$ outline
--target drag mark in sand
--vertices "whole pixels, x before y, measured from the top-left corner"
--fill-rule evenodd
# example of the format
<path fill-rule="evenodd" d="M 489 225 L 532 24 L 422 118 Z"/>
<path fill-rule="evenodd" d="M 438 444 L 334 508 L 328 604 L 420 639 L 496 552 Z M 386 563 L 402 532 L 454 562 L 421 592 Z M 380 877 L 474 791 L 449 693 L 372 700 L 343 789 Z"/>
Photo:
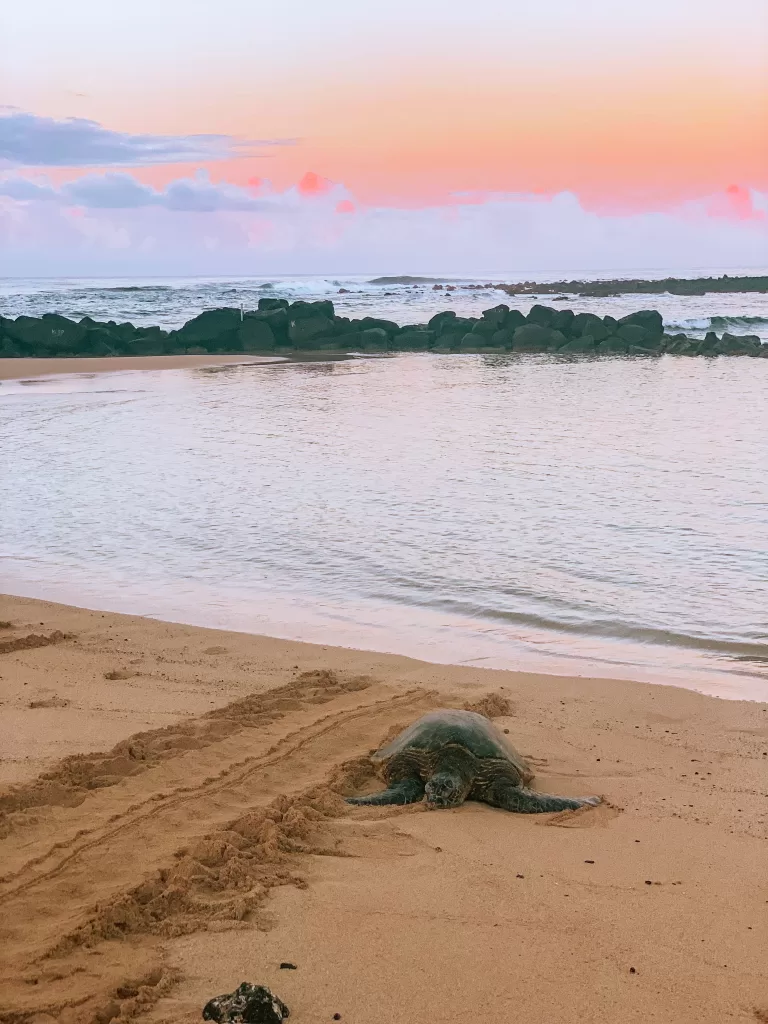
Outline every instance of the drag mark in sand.
<path fill-rule="evenodd" d="M 41 1013 L 72 1024 L 131 1017 L 147 1008 L 173 984 L 175 975 L 165 969 L 160 939 L 199 931 L 271 926 L 261 907 L 275 886 L 306 887 L 298 857 L 307 854 L 356 856 L 343 850 L 344 841 L 329 828 L 333 819 L 349 813 L 341 794 L 362 782 L 364 752 L 377 744 L 395 716 L 415 715 L 434 705 L 434 694 L 421 688 L 400 692 L 360 676 L 342 680 L 332 672 L 307 673 L 288 686 L 239 701 L 180 726 L 206 738 L 194 747 L 173 747 L 155 762 L 155 770 L 111 781 L 111 792 L 94 792 L 88 809 L 96 824 L 67 836 L 67 817 L 77 808 L 56 806 L 56 818 L 30 823 L 15 852 L 23 861 L 3 878 L 1 942 L 7 955 L 0 976 L 7 998 L 0 1019 L 4 1024 L 20 1024 Z M 285 733 L 275 741 L 268 729 L 244 739 L 239 710 L 271 698 Z M 162 770 L 183 754 L 183 777 L 196 781 L 164 792 Z M 206 731 L 212 720 L 224 724 L 223 734 L 217 738 Z M 220 762 L 218 775 L 209 775 L 211 752 Z M 241 757 L 261 741 L 265 751 Z M 168 738 L 170 730 L 155 730 L 148 736 Z M 330 711 L 319 716 L 319 706 L 336 703 Z M 51 845 L 50 837 L 63 834 L 65 838 Z"/>

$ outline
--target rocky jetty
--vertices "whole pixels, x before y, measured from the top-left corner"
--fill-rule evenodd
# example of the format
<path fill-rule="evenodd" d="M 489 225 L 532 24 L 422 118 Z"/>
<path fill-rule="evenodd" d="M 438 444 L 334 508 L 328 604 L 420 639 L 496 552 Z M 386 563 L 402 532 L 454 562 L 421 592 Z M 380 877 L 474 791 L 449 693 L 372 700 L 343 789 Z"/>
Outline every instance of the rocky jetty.
<path fill-rule="evenodd" d="M 641 310 L 618 319 L 537 304 L 526 314 L 503 303 L 484 311 L 480 317 L 460 317 L 451 309 L 434 315 L 427 324 L 399 325 L 387 319 L 371 317 L 352 319 L 336 315 L 332 301 L 308 302 L 272 298 L 259 300 L 257 311 L 221 308 L 203 312 L 171 333 L 156 327 L 137 327 L 130 323 L 99 322 L 85 316 L 79 323 L 57 314 L 0 320 L 0 358 L 184 354 L 291 353 L 296 351 L 407 352 L 553 353 L 603 355 L 735 355 L 768 357 L 768 347 L 755 335 L 708 334 L 704 340 L 664 334 L 662 315 L 656 310 Z"/>

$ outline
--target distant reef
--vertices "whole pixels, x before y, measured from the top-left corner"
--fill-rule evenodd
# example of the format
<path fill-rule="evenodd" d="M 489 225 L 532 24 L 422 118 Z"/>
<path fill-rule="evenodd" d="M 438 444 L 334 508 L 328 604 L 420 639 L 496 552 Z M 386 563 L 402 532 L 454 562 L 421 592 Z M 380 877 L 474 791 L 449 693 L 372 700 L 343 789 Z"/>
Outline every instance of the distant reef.
<path fill-rule="evenodd" d="M 661 313 L 654 310 L 641 310 L 618 319 L 535 304 L 527 315 L 502 303 L 484 311 L 480 317 L 461 317 L 451 310 L 438 313 L 425 324 L 399 325 L 390 320 L 371 317 L 352 319 L 336 315 L 332 301 L 293 302 L 277 298 L 263 298 L 255 311 L 221 308 L 201 313 L 178 330 L 167 332 L 157 327 L 137 327 L 130 323 L 100 322 L 85 316 L 79 323 L 57 314 L 11 319 L 0 318 L 0 358 L 190 354 L 287 353 L 310 350 L 377 353 L 398 352 L 562 353 L 567 354 L 656 356 L 665 353 L 683 355 L 768 357 L 768 347 L 755 335 L 708 334 L 704 340 L 692 339 L 683 334 L 665 335 Z"/>
<path fill-rule="evenodd" d="M 619 279 L 592 281 L 575 280 L 552 282 L 528 281 L 510 284 L 487 282 L 483 284 L 462 282 L 448 283 L 448 279 L 402 276 L 373 278 L 368 284 L 413 286 L 432 283 L 434 290 L 483 290 L 496 289 L 511 295 L 555 295 L 559 294 L 600 297 L 628 294 L 671 294 L 696 296 L 712 292 L 734 293 L 768 292 L 768 276 L 712 277 L 687 279 L 669 277 L 661 279 Z"/>
<path fill-rule="evenodd" d="M 724 275 L 716 278 L 709 277 L 692 279 L 668 278 L 655 280 L 635 279 L 622 279 L 595 281 L 563 281 L 552 283 L 525 282 L 520 284 L 504 284 L 494 286 L 510 295 L 533 294 L 551 294 L 564 293 L 600 297 L 622 294 L 652 294 L 703 295 L 709 292 L 768 292 L 768 276 L 754 276 L 731 277 Z"/>

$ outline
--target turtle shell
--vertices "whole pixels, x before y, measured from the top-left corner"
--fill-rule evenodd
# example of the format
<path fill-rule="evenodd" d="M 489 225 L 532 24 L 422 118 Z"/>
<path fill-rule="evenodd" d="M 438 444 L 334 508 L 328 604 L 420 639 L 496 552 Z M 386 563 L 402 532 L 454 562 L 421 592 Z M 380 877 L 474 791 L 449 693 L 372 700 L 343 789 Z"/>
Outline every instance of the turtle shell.
<path fill-rule="evenodd" d="M 439 709 L 421 717 L 373 755 L 373 761 L 381 763 L 409 749 L 436 750 L 448 745 L 456 745 L 464 747 L 479 759 L 489 758 L 509 760 L 514 765 L 525 783 L 533 779 L 533 773 L 527 763 L 489 719 L 475 712 L 453 709 Z"/>

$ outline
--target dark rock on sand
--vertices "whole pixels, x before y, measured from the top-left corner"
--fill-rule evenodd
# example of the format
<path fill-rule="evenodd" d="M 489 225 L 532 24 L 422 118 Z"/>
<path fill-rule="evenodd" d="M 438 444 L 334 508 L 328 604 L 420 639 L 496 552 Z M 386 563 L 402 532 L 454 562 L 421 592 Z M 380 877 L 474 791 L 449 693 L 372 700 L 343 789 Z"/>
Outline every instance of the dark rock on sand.
<path fill-rule="evenodd" d="M 203 1020 L 212 1020 L 218 1024 L 281 1024 L 289 1015 L 289 1008 L 266 987 L 243 982 L 233 993 L 225 994 L 213 998 L 204 1007 L 202 1013 Z"/>

